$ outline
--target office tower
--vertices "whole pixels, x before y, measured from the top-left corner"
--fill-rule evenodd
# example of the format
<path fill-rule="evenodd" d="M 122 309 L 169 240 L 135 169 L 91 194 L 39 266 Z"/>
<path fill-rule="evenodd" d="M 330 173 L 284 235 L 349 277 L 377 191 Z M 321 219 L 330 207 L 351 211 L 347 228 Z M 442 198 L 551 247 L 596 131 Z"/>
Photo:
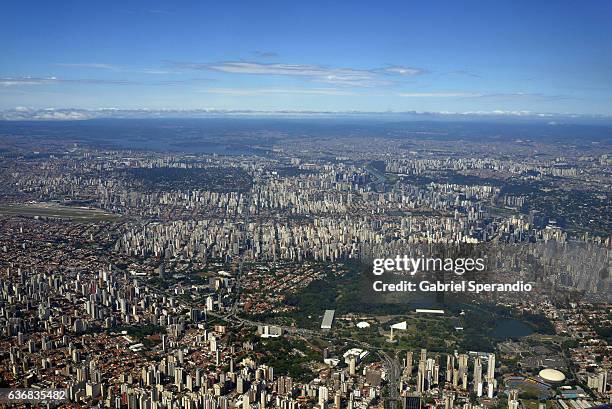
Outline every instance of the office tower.
<path fill-rule="evenodd" d="M 462 387 L 463 389 L 467 389 L 467 381 L 468 359 L 468 355 L 466 354 L 460 354 L 458 357 L 458 373 L 459 381 L 462 382 Z"/>
<path fill-rule="evenodd" d="M 418 396 L 406 396 L 402 398 L 402 403 L 403 409 L 421 409 L 422 404 L 421 402 L 421 398 Z"/>
<path fill-rule="evenodd" d="M 427 371 L 426 366 L 426 361 L 422 360 L 419 363 L 418 369 L 417 380 L 417 385 L 416 390 L 418 393 L 422 393 L 425 391 L 426 385 L 425 386 L 426 379 L 426 375 Z"/>
<path fill-rule="evenodd" d="M 434 367 L 433 365 L 432 380 L 432 384 L 437 385 L 439 384 L 439 376 L 440 368 L 438 360 L 438 357 L 436 357 Z"/>
<path fill-rule="evenodd" d="M 349 358 L 349 375 L 354 376 L 355 376 L 356 372 L 356 359 L 355 355 L 351 355 Z"/>
<path fill-rule="evenodd" d="M 411 376 L 413 369 L 413 353 L 412 351 L 408 351 L 406 354 L 406 360 L 405 373 L 407 376 Z"/>
<path fill-rule="evenodd" d="M 487 395 L 489 398 L 493 398 L 496 385 L 495 374 L 495 354 L 491 352 L 488 356 L 487 375 L 487 380 L 486 378 L 487 386 Z"/>
<path fill-rule="evenodd" d="M 451 383 L 453 378 L 454 360 L 454 356 L 450 354 L 447 355 L 446 367 L 445 378 L 446 382 Z"/>
<path fill-rule="evenodd" d="M 488 355 L 487 376 L 487 382 L 491 382 L 494 378 L 495 370 L 495 363 L 496 365 L 495 358 L 495 354 L 493 353 L 489 353 Z"/>
<path fill-rule="evenodd" d="M 482 362 L 481 357 L 477 356 L 474 363 L 473 377 L 474 391 L 478 397 L 482 396 L 483 385 L 482 380 Z"/>

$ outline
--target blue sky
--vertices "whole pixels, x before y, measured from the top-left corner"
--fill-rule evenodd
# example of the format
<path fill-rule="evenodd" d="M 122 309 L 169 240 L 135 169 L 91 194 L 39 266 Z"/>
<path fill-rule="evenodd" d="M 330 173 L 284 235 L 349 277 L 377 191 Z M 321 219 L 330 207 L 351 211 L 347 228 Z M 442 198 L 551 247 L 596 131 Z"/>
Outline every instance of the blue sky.
<path fill-rule="evenodd" d="M 3 1 L 0 26 L 0 110 L 21 106 L 37 108 L 208 109 L 363 111 L 409 111 L 460 112 L 523 111 L 612 115 L 612 1 L 380 1 L 328 1 L 324 2 L 268 1 L 174 1 L 80 1 Z"/>

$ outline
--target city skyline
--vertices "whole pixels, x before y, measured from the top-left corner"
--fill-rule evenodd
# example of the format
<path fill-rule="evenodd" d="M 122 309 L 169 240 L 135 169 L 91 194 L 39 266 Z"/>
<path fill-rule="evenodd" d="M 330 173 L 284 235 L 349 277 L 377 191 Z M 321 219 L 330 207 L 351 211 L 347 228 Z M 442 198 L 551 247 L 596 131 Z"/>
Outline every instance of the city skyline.
<path fill-rule="evenodd" d="M 0 20 L 0 247 L 0 407 L 163 409 L 612 409 L 612 25 L 611 1 L 539 0 L 391 2 L 182 1 L 32 2 L 4 2 Z"/>
<path fill-rule="evenodd" d="M 390 2 L 373 9 L 368 2 L 328 5 L 321 2 L 211 5 L 134 2 L 127 6 L 118 2 L 44 4 L 7 4 L 0 32 L 7 39 L 1 47 L 5 58 L 0 69 L 1 110 L 30 108 L 121 109 L 197 109 L 275 111 L 364 111 L 371 112 L 498 113 L 505 114 L 548 113 L 598 115 L 612 115 L 612 59 L 607 51 L 612 47 L 612 30 L 606 22 L 612 14 L 612 6 L 606 2 L 589 2 L 578 7 L 568 2 L 540 2 L 536 5 L 521 1 L 487 4 L 483 2 L 412 4 Z"/>

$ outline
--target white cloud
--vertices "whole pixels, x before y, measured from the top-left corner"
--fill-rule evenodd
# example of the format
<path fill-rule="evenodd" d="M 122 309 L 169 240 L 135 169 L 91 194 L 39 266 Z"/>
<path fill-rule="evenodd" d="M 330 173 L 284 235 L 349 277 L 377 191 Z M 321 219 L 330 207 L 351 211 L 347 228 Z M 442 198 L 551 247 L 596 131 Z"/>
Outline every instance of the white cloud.
<path fill-rule="evenodd" d="M 423 70 L 415 68 L 402 66 L 393 66 L 391 67 L 385 68 L 383 71 L 387 73 L 394 74 L 396 74 L 404 76 L 411 76 L 423 74 L 424 72 Z"/>
<path fill-rule="evenodd" d="M 393 84 L 393 81 L 386 80 L 382 79 L 378 79 L 374 77 L 370 78 L 354 78 L 343 76 L 333 75 L 329 75 L 325 77 L 317 78 L 312 80 L 316 82 L 334 85 L 342 86 L 365 87 L 363 88 L 373 87 L 388 86 Z"/>
<path fill-rule="evenodd" d="M 8 87 L 12 86 L 31 85 L 40 85 L 53 83 L 60 81 L 55 77 L 4 77 L 0 79 L 0 86 Z"/>
<path fill-rule="evenodd" d="M 331 84 L 342 86 L 363 87 L 374 87 L 391 85 L 395 83 L 381 74 L 415 75 L 424 72 L 417 69 L 405 67 L 391 67 L 387 69 L 363 69 L 332 67 L 304 64 L 264 63 L 240 61 L 225 61 L 227 62 L 207 63 L 175 62 L 169 62 L 173 66 L 184 69 L 209 70 L 230 74 L 257 75 L 288 76 L 305 78 L 315 82 Z"/>
<path fill-rule="evenodd" d="M 95 118 L 198 118 L 213 117 L 221 115 L 226 116 L 275 116 L 332 117 L 340 115 L 350 117 L 366 117 L 371 115 L 375 118 L 379 119 L 385 116 L 396 119 L 398 115 L 421 116 L 426 117 L 437 116 L 450 118 L 454 116 L 471 117 L 489 117 L 493 116 L 546 118 L 547 120 L 559 118 L 587 118 L 608 120 L 612 117 L 608 115 L 588 115 L 553 113 L 543 113 L 521 110 L 510 111 L 506 110 L 478 111 L 455 112 L 441 111 L 394 111 L 378 112 L 352 111 L 311 111 L 295 110 L 273 111 L 208 109 L 149 109 L 145 108 L 137 109 L 103 108 L 92 110 L 68 108 L 43 108 L 17 107 L 12 109 L 0 110 L 0 120 L 79 120 Z"/>
<path fill-rule="evenodd" d="M 103 63 L 58 63 L 57 66 L 73 68 L 90 69 L 96 69 L 113 71 L 126 72 L 157 75 L 180 74 L 180 72 L 173 70 L 162 69 L 156 68 L 147 68 L 129 67 L 109 64 Z"/>
<path fill-rule="evenodd" d="M 83 68 L 96 69 L 109 70 L 116 71 L 120 69 L 120 67 L 114 65 L 102 63 L 58 63 L 57 65 L 59 66 L 77 68 Z"/>
<path fill-rule="evenodd" d="M 167 70 L 155 69 L 145 68 L 138 72 L 140 72 L 145 74 L 160 75 L 177 74 L 181 74 L 181 73 L 177 71 Z"/>
<path fill-rule="evenodd" d="M 269 64 L 249 62 L 224 62 L 220 63 L 214 63 L 207 66 L 210 69 L 223 72 L 245 74 L 260 74 L 279 75 L 302 76 L 313 76 L 323 77 L 334 74 L 338 75 L 355 76 L 359 78 L 370 78 L 372 74 L 369 71 L 348 69 L 334 69 L 320 66 L 297 64 L 281 64 L 279 63 Z"/>
<path fill-rule="evenodd" d="M 396 94 L 402 97 L 417 98 L 478 98 L 499 100 L 512 99 L 529 99 L 552 100 L 564 99 L 568 97 L 561 95 L 547 95 L 539 93 L 514 92 L 508 93 L 492 93 L 470 92 L 404 92 Z"/>
<path fill-rule="evenodd" d="M 88 119 L 91 117 L 87 113 L 75 111 L 64 112 L 58 111 L 47 111 L 36 114 L 33 118 L 39 120 L 81 120 Z"/>
<path fill-rule="evenodd" d="M 485 95 L 480 93 L 464 92 L 413 92 L 411 93 L 398 93 L 397 95 L 402 97 L 419 98 L 443 98 L 466 97 L 481 97 Z"/>
<path fill-rule="evenodd" d="M 149 82 L 150 83 L 131 81 L 132 80 L 110 79 L 84 78 L 69 79 L 65 78 L 59 78 L 54 76 L 44 77 L 24 77 L 0 77 L 0 87 L 27 86 L 45 85 L 56 84 L 75 84 L 126 85 L 173 85 L 180 82 L 165 81 Z M 191 81 L 200 81 L 204 79 L 194 79 Z"/>
<path fill-rule="evenodd" d="M 260 89 L 238 88 L 210 88 L 202 91 L 206 93 L 230 95 L 240 95 L 244 96 L 268 94 L 284 94 L 291 95 L 289 94 L 308 95 L 355 95 L 355 93 L 338 89 L 325 88 L 303 89 L 289 89 L 267 88 Z"/>

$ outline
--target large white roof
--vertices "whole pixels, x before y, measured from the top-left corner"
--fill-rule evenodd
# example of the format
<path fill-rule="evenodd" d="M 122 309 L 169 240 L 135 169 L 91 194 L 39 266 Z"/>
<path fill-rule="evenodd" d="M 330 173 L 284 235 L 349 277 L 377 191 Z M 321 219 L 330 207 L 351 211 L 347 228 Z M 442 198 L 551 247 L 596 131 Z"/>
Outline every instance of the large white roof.
<path fill-rule="evenodd" d="M 539 372 L 539 376 L 543 379 L 547 381 L 554 382 L 563 382 L 565 379 L 565 375 L 560 371 L 555 369 L 549 368 L 545 368 L 547 369 L 544 369 Z"/>

